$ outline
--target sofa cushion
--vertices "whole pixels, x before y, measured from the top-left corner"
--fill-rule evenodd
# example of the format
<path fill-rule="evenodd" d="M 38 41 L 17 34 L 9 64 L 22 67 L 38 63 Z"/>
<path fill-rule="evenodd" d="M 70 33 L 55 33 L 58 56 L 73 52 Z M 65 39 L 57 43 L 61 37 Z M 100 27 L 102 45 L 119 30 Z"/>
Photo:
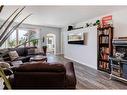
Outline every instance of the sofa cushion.
<path fill-rule="evenodd" d="M 10 50 L 9 55 L 12 61 L 19 57 L 18 53 L 16 52 L 18 51 L 11 51 Z"/>
<path fill-rule="evenodd" d="M 28 52 L 26 47 L 20 47 L 22 48 L 17 48 L 15 49 L 19 55 L 20 56 L 27 56 L 28 54 Z"/>
<path fill-rule="evenodd" d="M 9 51 L 17 51 L 18 55 L 21 56 L 27 56 L 28 54 L 27 48 L 25 47 L 22 47 L 18 48 L 9 48 Z"/>
<path fill-rule="evenodd" d="M 17 68 L 15 68 L 15 71 L 27 72 L 25 71 L 30 72 L 41 72 L 39 71 L 43 72 L 41 71 L 48 72 L 63 72 L 64 71 L 65 72 L 66 71 L 64 65 L 58 63 L 54 64 L 46 63 L 37 63 L 31 64 L 33 63 L 26 63 L 28 64 L 23 64 L 21 65 Z"/>
<path fill-rule="evenodd" d="M 18 51 L 11 51 L 10 50 L 9 55 L 12 61 L 19 57 L 18 53 L 16 52 Z"/>

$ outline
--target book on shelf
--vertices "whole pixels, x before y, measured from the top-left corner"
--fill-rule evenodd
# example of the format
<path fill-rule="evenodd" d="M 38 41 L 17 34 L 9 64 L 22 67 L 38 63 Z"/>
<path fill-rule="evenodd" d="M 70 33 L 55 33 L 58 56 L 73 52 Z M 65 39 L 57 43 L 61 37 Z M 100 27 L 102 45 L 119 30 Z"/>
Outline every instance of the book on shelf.
<path fill-rule="evenodd" d="M 103 44 L 108 44 L 109 42 L 109 37 L 105 36 L 102 36 L 100 43 Z"/>
<path fill-rule="evenodd" d="M 109 63 L 105 62 L 100 62 L 99 67 L 100 69 L 107 70 L 109 69 Z"/>

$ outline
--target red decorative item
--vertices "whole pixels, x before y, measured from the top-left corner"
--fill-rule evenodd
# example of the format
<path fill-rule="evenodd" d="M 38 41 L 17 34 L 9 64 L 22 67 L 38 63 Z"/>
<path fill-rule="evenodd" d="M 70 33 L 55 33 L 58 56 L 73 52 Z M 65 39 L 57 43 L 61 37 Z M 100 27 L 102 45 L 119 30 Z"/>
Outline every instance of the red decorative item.
<path fill-rule="evenodd" d="M 103 26 L 108 25 L 110 24 L 111 26 L 112 22 L 112 15 L 108 15 L 110 16 L 106 16 L 102 18 L 102 25 L 105 25 Z"/>

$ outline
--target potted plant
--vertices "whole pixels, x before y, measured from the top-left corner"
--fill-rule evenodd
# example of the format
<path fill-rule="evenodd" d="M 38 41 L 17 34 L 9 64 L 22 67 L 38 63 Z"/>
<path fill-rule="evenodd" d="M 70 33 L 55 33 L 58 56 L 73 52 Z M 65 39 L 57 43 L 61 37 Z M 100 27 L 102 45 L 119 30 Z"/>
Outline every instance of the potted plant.
<path fill-rule="evenodd" d="M 45 56 L 47 52 L 47 46 L 42 46 L 44 54 Z"/>
<path fill-rule="evenodd" d="M 36 47 L 36 46 L 38 43 L 38 39 L 35 39 L 31 40 L 31 41 L 34 47 Z"/>

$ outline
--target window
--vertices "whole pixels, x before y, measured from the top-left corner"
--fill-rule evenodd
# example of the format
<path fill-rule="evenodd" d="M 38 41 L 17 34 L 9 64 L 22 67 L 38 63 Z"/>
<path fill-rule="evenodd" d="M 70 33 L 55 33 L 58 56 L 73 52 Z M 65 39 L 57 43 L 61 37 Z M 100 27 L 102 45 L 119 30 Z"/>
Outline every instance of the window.
<path fill-rule="evenodd" d="M 26 29 L 20 29 L 22 28 L 15 30 L 10 36 L 4 43 L 2 46 L 2 48 L 9 48 L 7 47 L 12 48 L 18 46 L 22 47 L 22 46 L 26 45 L 24 46 L 33 46 L 33 43 L 32 42 L 28 42 L 33 39 L 37 39 L 36 36 L 36 31 L 30 30 L 29 31 Z M 29 43 L 24 44 L 22 44 L 26 42 L 26 41 Z"/>
<path fill-rule="evenodd" d="M 27 36 L 25 35 L 29 32 L 27 31 L 22 29 L 18 29 L 14 31 L 8 39 L 8 47 L 13 47 L 17 46 L 25 42 Z M 21 46 L 22 46 L 23 45 L 21 45 Z"/>
<path fill-rule="evenodd" d="M 18 31 L 18 45 L 19 45 L 25 42 L 28 36 L 27 33 L 28 35 L 28 31 L 20 29 Z"/>
<path fill-rule="evenodd" d="M 7 41 L 8 45 L 7 46 L 9 47 L 13 47 L 17 45 L 16 40 L 17 36 L 16 38 L 16 29 L 10 36 Z"/>

